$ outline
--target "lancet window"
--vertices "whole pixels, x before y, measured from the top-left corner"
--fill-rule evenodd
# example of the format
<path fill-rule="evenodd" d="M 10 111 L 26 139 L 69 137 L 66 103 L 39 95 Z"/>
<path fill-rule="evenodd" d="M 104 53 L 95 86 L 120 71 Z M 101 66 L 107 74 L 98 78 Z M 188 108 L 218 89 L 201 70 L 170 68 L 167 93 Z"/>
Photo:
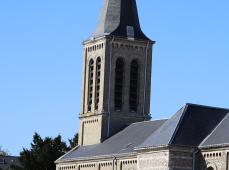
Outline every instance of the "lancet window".
<path fill-rule="evenodd" d="M 92 58 L 89 63 L 89 67 L 88 82 L 88 111 L 90 112 L 92 108 L 92 104 L 93 92 L 93 83 L 94 79 L 93 81 L 94 77 L 94 62 Z"/>
<path fill-rule="evenodd" d="M 129 103 L 130 111 L 134 111 L 135 112 L 137 111 L 138 101 L 138 91 L 139 81 L 138 83 L 139 77 L 139 65 L 137 61 L 138 60 L 134 60 L 131 62 L 130 71 L 130 79 L 129 96 Z"/>
<path fill-rule="evenodd" d="M 98 110 L 99 103 L 100 97 L 100 90 L 101 74 L 101 59 L 99 56 L 96 61 L 96 75 L 95 90 L 95 110 Z"/>
<path fill-rule="evenodd" d="M 123 98 L 123 91 L 124 75 L 124 62 L 122 58 L 118 58 L 116 62 L 115 73 L 115 100 L 114 98 L 115 102 L 115 109 L 116 111 L 120 111 L 122 110 Z"/>

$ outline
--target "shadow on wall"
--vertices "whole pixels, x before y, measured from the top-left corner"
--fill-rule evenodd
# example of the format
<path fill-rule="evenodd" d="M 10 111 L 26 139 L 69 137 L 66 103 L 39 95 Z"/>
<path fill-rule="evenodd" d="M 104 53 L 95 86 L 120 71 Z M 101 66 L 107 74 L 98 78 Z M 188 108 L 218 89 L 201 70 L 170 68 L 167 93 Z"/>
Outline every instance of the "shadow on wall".
<path fill-rule="evenodd" d="M 199 151 L 196 156 L 195 165 L 195 169 L 198 170 L 215 170 L 215 169 L 211 167 L 207 168 L 207 164 L 204 157 L 201 152 L 202 151 Z"/>

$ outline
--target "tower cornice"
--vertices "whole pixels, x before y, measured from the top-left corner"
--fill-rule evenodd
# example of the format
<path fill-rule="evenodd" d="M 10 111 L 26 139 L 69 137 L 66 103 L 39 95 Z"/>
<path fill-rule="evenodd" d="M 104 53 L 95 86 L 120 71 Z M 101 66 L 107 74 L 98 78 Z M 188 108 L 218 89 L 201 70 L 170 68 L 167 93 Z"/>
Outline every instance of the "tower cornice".
<path fill-rule="evenodd" d="M 151 43 L 152 45 L 156 43 L 157 42 L 152 40 L 148 39 L 150 40 L 138 39 L 134 39 L 134 40 L 126 38 L 127 37 L 115 36 L 110 35 L 108 36 L 102 36 L 95 38 L 91 37 L 93 38 L 85 40 L 81 43 L 84 45 L 85 45 L 97 42 L 97 41 L 101 41 L 105 39 L 110 40 L 114 39 L 112 40 L 115 41 L 121 41 L 131 43 L 131 42 L 136 43 L 143 43 L 148 44 L 146 43 Z"/>

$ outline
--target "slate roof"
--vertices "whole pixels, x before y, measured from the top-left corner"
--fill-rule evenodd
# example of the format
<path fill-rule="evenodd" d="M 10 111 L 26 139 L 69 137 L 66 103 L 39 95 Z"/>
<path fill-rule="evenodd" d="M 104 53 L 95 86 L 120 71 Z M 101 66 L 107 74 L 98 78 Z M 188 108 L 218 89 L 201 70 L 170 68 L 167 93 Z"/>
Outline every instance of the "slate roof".
<path fill-rule="evenodd" d="M 176 129 L 179 124 L 179 122 L 182 117 L 183 113 L 186 108 L 187 107 L 183 107 L 171 118 L 164 123 L 160 128 L 153 133 L 139 146 L 136 148 L 146 148 L 151 147 L 166 146 L 169 144 L 173 136 Z"/>
<path fill-rule="evenodd" d="M 211 147 L 223 145 L 229 145 L 229 113 L 220 123 L 213 131 L 210 135 L 207 136 L 205 140 L 201 143 L 200 147 L 202 148 L 207 147 Z"/>
<path fill-rule="evenodd" d="M 172 118 L 167 121 L 157 130 L 152 134 L 149 137 L 146 141 L 141 144 L 138 148 L 145 148 L 163 146 L 174 145 L 185 146 L 198 147 L 201 143 L 214 129 L 222 120 L 226 116 L 229 111 L 228 109 L 225 109 L 205 106 L 190 104 L 185 104 L 187 105 L 177 112 Z"/>
<path fill-rule="evenodd" d="M 129 126 L 123 130 L 107 140 L 100 144 L 88 146 L 83 146 L 78 148 L 74 151 L 70 152 L 62 157 L 58 161 L 68 160 L 75 159 L 73 160 L 78 160 L 90 157 L 101 156 L 105 156 L 118 154 L 122 154 L 134 152 L 134 148 L 139 145 L 151 134 L 163 124 L 166 120 L 157 120 L 155 121 L 151 121 L 135 123 Z"/>
<path fill-rule="evenodd" d="M 81 146 L 74 150 L 61 157 L 57 162 L 60 162 L 70 160 L 82 160 L 89 159 L 97 157 L 116 156 L 122 154 L 128 154 L 135 153 L 139 150 L 147 148 L 154 148 L 165 146 L 179 146 L 198 147 L 202 147 L 212 145 L 221 145 L 226 143 L 229 144 L 229 109 L 218 108 L 214 107 L 204 106 L 192 104 L 187 104 L 179 110 L 174 116 L 167 120 L 158 120 L 154 121 L 142 122 L 132 124 L 120 132 L 100 144 L 88 146 Z"/>
<path fill-rule="evenodd" d="M 128 37 L 127 34 L 127 26 L 129 26 L 133 27 L 134 31 L 134 38 L 138 39 L 149 40 L 151 40 L 150 39 L 146 37 L 142 31 L 140 26 L 137 8 L 135 0 L 104 0 L 104 5 L 102 9 L 98 23 L 94 33 L 93 32 L 92 37 L 96 38 L 101 36 L 108 35 L 123 37 Z"/>

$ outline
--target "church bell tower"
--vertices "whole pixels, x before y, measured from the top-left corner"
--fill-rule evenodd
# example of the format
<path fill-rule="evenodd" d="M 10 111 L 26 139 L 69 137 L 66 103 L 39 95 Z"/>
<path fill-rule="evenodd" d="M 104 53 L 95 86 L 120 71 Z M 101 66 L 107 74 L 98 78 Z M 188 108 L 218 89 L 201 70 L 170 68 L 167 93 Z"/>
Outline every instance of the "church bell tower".
<path fill-rule="evenodd" d="M 110 137 L 132 123 L 147 120 L 149 119 L 151 74 L 152 50 L 154 42 L 145 36 L 141 29 L 135 0 L 104 0 L 104 5 L 96 28 L 90 39 L 83 42 L 84 50 L 84 57 L 82 99 L 82 107 L 80 117 L 79 144 L 82 146 L 98 144 Z"/>

